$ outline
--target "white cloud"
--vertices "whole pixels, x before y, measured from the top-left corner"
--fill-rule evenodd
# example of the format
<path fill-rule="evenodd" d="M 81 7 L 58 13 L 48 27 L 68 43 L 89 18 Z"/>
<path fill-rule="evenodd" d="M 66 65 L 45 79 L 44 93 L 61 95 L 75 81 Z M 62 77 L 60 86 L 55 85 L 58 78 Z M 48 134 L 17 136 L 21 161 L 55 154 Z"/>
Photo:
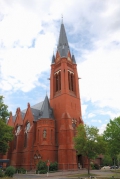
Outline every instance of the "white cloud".
<path fill-rule="evenodd" d="M 107 125 L 106 124 L 102 124 L 99 129 L 99 133 L 102 134 L 103 134 L 103 133 L 105 130 Z"/>
<path fill-rule="evenodd" d="M 87 105 L 82 104 L 82 115 L 83 117 L 86 113 Z"/>
<path fill-rule="evenodd" d="M 89 113 L 88 116 L 88 118 L 91 118 L 97 116 L 93 113 Z"/>

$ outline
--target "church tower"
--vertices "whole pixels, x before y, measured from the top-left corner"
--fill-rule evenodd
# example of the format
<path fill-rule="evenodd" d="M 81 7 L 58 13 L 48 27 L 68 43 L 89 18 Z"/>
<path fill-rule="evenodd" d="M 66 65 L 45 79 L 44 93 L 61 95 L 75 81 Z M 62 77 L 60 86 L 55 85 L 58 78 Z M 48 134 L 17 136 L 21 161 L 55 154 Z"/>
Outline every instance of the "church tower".
<path fill-rule="evenodd" d="M 54 111 L 54 115 L 56 122 L 56 143 L 58 147 L 58 165 L 59 169 L 77 169 L 78 167 L 78 162 L 76 152 L 74 148 L 73 136 L 74 138 L 76 131 L 76 126 L 81 123 L 82 123 L 81 111 L 81 107 L 79 89 L 79 80 L 77 70 L 77 66 L 75 58 L 73 54 L 71 56 L 71 54 L 66 34 L 65 29 L 63 22 L 62 21 L 61 25 L 58 44 L 56 53 L 52 58 L 51 68 L 50 85 L 50 104 Z"/>

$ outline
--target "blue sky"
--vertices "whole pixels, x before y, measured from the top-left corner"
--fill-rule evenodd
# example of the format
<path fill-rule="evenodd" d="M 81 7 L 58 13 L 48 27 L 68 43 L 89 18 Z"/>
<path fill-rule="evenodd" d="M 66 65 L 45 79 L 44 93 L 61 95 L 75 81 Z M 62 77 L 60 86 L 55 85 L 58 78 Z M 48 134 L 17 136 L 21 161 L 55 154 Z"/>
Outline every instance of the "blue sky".
<path fill-rule="evenodd" d="M 50 77 L 50 67 L 52 56 L 56 51 L 62 15 L 71 51 L 75 56 L 78 67 L 78 73 L 81 78 L 80 83 L 80 90 L 82 109 L 82 115 L 83 119 L 86 124 L 95 126 L 99 128 L 101 133 L 102 133 L 110 119 L 120 116 L 120 56 L 120 0 L 100 0 L 65 0 L 58 1 L 60 0 L 16 0 L 1 0 L 0 3 L 0 94 L 5 97 L 4 101 L 9 106 L 9 110 L 15 113 L 17 106 L 22 110 L 26 108 L 29 101 L 31 105 L 33 105 L 43 100 L 46 94 L 49 96 L 49 80 L 46 79 Z"/>

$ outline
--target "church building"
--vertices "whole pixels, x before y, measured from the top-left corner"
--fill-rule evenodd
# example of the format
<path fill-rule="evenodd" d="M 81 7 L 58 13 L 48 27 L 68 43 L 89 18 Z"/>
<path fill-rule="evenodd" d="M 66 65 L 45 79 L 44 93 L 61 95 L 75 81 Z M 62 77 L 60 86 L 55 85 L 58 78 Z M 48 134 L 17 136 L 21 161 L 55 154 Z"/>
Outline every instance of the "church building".
<path fill-rule="evenodd" d="M 59 37 L 56 54 L 52 58 L 51 63 L 50 86 L 50 99 L 46 94 L 44 101 L 41 102 L 32 106 L 28 102 L 27 109 L 21 111 L 20 108 L 17 108 L 15 116 L 12 116 L 12 112 L 9 119 L 8 124 L 9 125 L 14 127 L 14 140 L 10 144 L 9 150 L 7 154 L 7 158 L 10 159 L 10 165 L 14 166 L 17 168 L 23 167 L 28 170 L 36 169 L 37 164 L 40 160 L 45 161 L 53 162 L 57 162 L 59 170 L 64 169 L 66 170 L 71 169 L 78 169 L 79 162 L 82 167 L 85 167 L 85 162 L 82 156 L 77 154 L 77 152 L 74 148 L 74 144 L 73 139 L 76 134 L 76 127 L 81 123 L 83 123 L 82 118 L 81 109 L 81 105 L 79 87 L 79 79 L 77 71 L 77 66 L 75 56 L 71 54 L 63 22 L 61 24 Z"/>

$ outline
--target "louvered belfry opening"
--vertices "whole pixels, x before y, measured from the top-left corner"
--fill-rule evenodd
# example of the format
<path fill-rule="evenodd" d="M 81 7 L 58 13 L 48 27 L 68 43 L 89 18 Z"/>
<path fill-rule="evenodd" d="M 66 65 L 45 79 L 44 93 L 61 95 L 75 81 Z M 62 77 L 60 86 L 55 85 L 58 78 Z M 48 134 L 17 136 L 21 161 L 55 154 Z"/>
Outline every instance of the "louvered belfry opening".
<path fill-rule="evenodd" d="M 75 92 L 74 85 L 75 85 L 74 82 L 74 73 L 69 71 L 68 72 L 68 80 L 69 90 Z"/>
<path fill-rule="evenodd" d="M 61 90 L 61 71 L 57 71 L 59 72 L 56 72 L 54 77 L 55 87 L 55 92 L 57 92 Z"/>

